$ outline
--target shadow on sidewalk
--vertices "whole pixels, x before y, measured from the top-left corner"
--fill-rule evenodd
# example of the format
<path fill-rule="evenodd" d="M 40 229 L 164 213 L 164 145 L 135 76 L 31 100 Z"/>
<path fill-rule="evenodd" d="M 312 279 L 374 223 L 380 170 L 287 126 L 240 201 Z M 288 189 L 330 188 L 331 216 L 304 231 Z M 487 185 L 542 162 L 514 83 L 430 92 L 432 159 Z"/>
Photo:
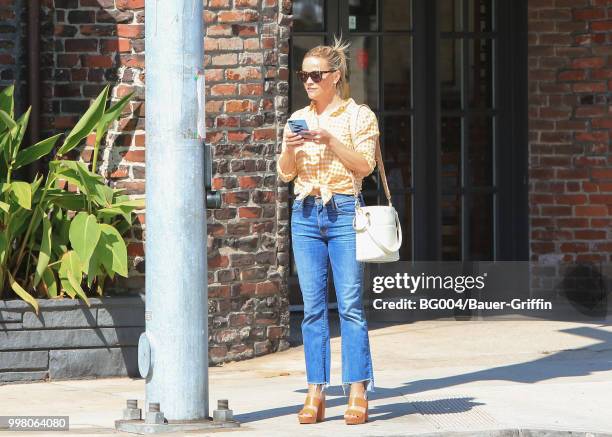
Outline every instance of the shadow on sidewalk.
<path fill-rule="evenodd" d="M 562 350 L 533 361 L 503 366 L 449 377 L 416 381 L 406 383 L 399 390 L 404 394 L 413 394 L 477 381 L 496 380 L 501 380 L 524 383 L 532 383 L 555 378 L 585 376 L 597 372 L 608 371 L 612 369 L 612 333 L 591 327 L 566 328 L 560 331 L 566 333 L 598 340 L 599 342 L 582 348 Z M 569 361 L 573 361 L 572 365 L 568 365 Z"/>
<path fill-rule="evenodd" d="M 565 329 L 559 332 L 600 340 L 599 342 L 582 348 L 562 350 L 532 361 L 508 365 L 441 378 L 407 381 L 397 387 L 387 387 L 375 386 L 376 392 L 369 394 L 371 400 L 381 400 L 446 388 L 479 381 L 498 380 L 524 383 L 528 384 L 555 378 L 584 376 L 598 372 L 608 371 L 612 369 L 612 333 L 591 326 Z M 462 413 L 484 403 L 474 402 L 474 397 L 467 396 L 459 398 L 442 398 L 435 400 L 412 402 L 399 402 L 370 406 L 370 421 L 391 419 L 416 413 L 423 414 Z M 303 404 L 296 404 L 289 406 L 275 408 L 236 415 L 236 420 L 246 423 L 286 415 L 295 415 Z M 347 401 L 340 386 L 330 386 L 327 390 L 326 406 L 330 407 L 345 406 Z M 291 315 L 291 346 L 299 346 L 301 342 L 300 326 L 302 314 Z M 330 333 L 332 337 L 339 335 L 337 311 L 330 311 Z M 305 394 L 307 389 L 303 388 L 295 391 Z M 342 415 L 328 417 L 343 420 Z"/>

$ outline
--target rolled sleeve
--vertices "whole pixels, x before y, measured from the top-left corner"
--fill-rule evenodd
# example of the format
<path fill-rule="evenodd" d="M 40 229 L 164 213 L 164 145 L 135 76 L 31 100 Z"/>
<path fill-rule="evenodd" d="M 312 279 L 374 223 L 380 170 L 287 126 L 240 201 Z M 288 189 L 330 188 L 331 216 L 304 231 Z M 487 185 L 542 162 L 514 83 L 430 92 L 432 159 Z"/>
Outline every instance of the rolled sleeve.
<path fill-rule="evenodd" d="M 369 172 L 361 177 L 365 177 L 372 173 L 376 165 L 375 153 L 376 145 L 379 135 L 379 130 L 376 116 L 372 110 L 366 107 L 362 107 L 358 114 L 357 122 L 357 126 L 355 130 L 355 135 L 353 140 L 355 150 L 360 153 L 361 153 L 368 163 L 369 167 Z"/>
<path fill-rule="evenodd" d="M 276 165 L 277 173 L 279 177 L 282 181 L 287 183 L 294 179 L 296 177 L 297 173 L 297 167 L 294 171 L 287 173 L 283 172 L 280 167 L 279 162 L 280 158 L 276 161 Z M 286 124 L 283 133 L 282 142 L 282 146 L 281 150 L 284 150 L 285 146 L 285 134 L 288 129 Z"/>

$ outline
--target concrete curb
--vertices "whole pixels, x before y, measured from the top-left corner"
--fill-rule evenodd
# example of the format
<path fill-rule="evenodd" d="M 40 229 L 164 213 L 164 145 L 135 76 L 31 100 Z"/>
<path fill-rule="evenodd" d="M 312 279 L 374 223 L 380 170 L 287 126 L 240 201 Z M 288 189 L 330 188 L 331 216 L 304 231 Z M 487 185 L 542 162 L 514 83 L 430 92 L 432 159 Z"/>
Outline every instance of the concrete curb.
<path fill-rule="evenodd" d="M 611 433 L 605 433 L 578 431 L 550 430 L 544 429 L 522 429 L 518 428 L 514 429 L 508 429 L 471 431 L 451 432 L 446 431 L 434 433 L 404 434 L 385 434 L 384 437 L 399 437 L 403 436 L 418 437 L 612 437 Z M 371 434 L 367 437 L 383 437 L 383 435 Z"/>

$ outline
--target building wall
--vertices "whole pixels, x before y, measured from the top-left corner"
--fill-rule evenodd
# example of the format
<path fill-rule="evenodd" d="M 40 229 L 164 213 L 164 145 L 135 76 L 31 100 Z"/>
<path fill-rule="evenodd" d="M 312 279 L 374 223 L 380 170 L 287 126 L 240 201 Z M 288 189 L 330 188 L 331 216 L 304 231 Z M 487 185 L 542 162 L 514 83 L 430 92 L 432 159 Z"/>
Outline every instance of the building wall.
<path fill-rule="evenodd" d="M 528 0 L 529 24 L 529 168 L 530 236 L 531 259 L 545 264 L 568 263 L 602 263 L 612 261 L 612 156 L 610 147 L 612 72 L 612 0 Z"/>
<path fill-rule="evenodd" d="M 223 192 L 223 210 L 208 211 L 209 294 L 212 312 L 210 354 L 213 360 L 248 358 L 288 347 L 289 324 L 288 295 L 286 276 L 289 259 L 287 251 L 287 186 L 277 179 L 275 168 L 276 154 L 280 146 L 277 142 L 288 114 L 288 16 L 291 2 L 272 0 L 209 0 L 205 14 L 206 28 L 205 46 L 207 133 L 207 141 L 214 146 L 214 170 L 213 188 Z"/>
<path fill-rule="evenodd" d="M 247 358 L 288 348 L 289 317 L 286 281 L 288 227 L 286 202 L 287 186 L 276 181 L 275 158 L 278 147 L 277 140 L 288 114 L 288 49 L 290 0 L 204 0 L 207 131 L 206 141 L 214 146 L 214 187 L 223 193 L 223 209 L 207 211 L 208 230 L 210 363 Z M 111 83 L 114 101 L 134 90 L 134 95 L 119 121 L 112 127 L 100 152 L 100 172 L 108 179 L 111 186 L 125 188 L 128 195 L 145 197 L 145 56 L 144 37 L 145 25 L 144 0 L 41 0 L 41 72 L 43 100 L 42 129 L 45 135 L 71 129 L 89 105 L 107 83 Z M 128 253 L 131 265 L 128 279 L 120 278 L 109 291 L 120 293 L 144 291 L 146 223 L 146 210 L 138 215 L 139 223 L 129 238 Z M 93 148 L 91 139 L 72 155 L 89 162 Z M 11 59 L 0 56 L 0 71 L 11 68 Z M 0 13 L 11 14 L 11 3 L 0 1 Z"/>

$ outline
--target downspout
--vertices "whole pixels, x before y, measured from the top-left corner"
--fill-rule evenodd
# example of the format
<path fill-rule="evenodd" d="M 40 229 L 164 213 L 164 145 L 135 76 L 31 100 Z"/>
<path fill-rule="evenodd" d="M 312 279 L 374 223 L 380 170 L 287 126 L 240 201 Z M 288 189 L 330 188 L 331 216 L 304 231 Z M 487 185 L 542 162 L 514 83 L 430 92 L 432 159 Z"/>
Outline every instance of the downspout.
<path fill-rule="evenodd" d="M 29 145 L 32 145 L 39 141 L 40 135 L 40 66 L 39 62 L 40 56 L 40 22 L 39 18 L 40 10 L 40 0 L 28 0 L 28 91 L 31 110 L 29 122 Z M 28 166 L 28 175 L 31 180 L 35 178 L 36 173 L 40 171 L 40 161 L 36 160 Z"/>

